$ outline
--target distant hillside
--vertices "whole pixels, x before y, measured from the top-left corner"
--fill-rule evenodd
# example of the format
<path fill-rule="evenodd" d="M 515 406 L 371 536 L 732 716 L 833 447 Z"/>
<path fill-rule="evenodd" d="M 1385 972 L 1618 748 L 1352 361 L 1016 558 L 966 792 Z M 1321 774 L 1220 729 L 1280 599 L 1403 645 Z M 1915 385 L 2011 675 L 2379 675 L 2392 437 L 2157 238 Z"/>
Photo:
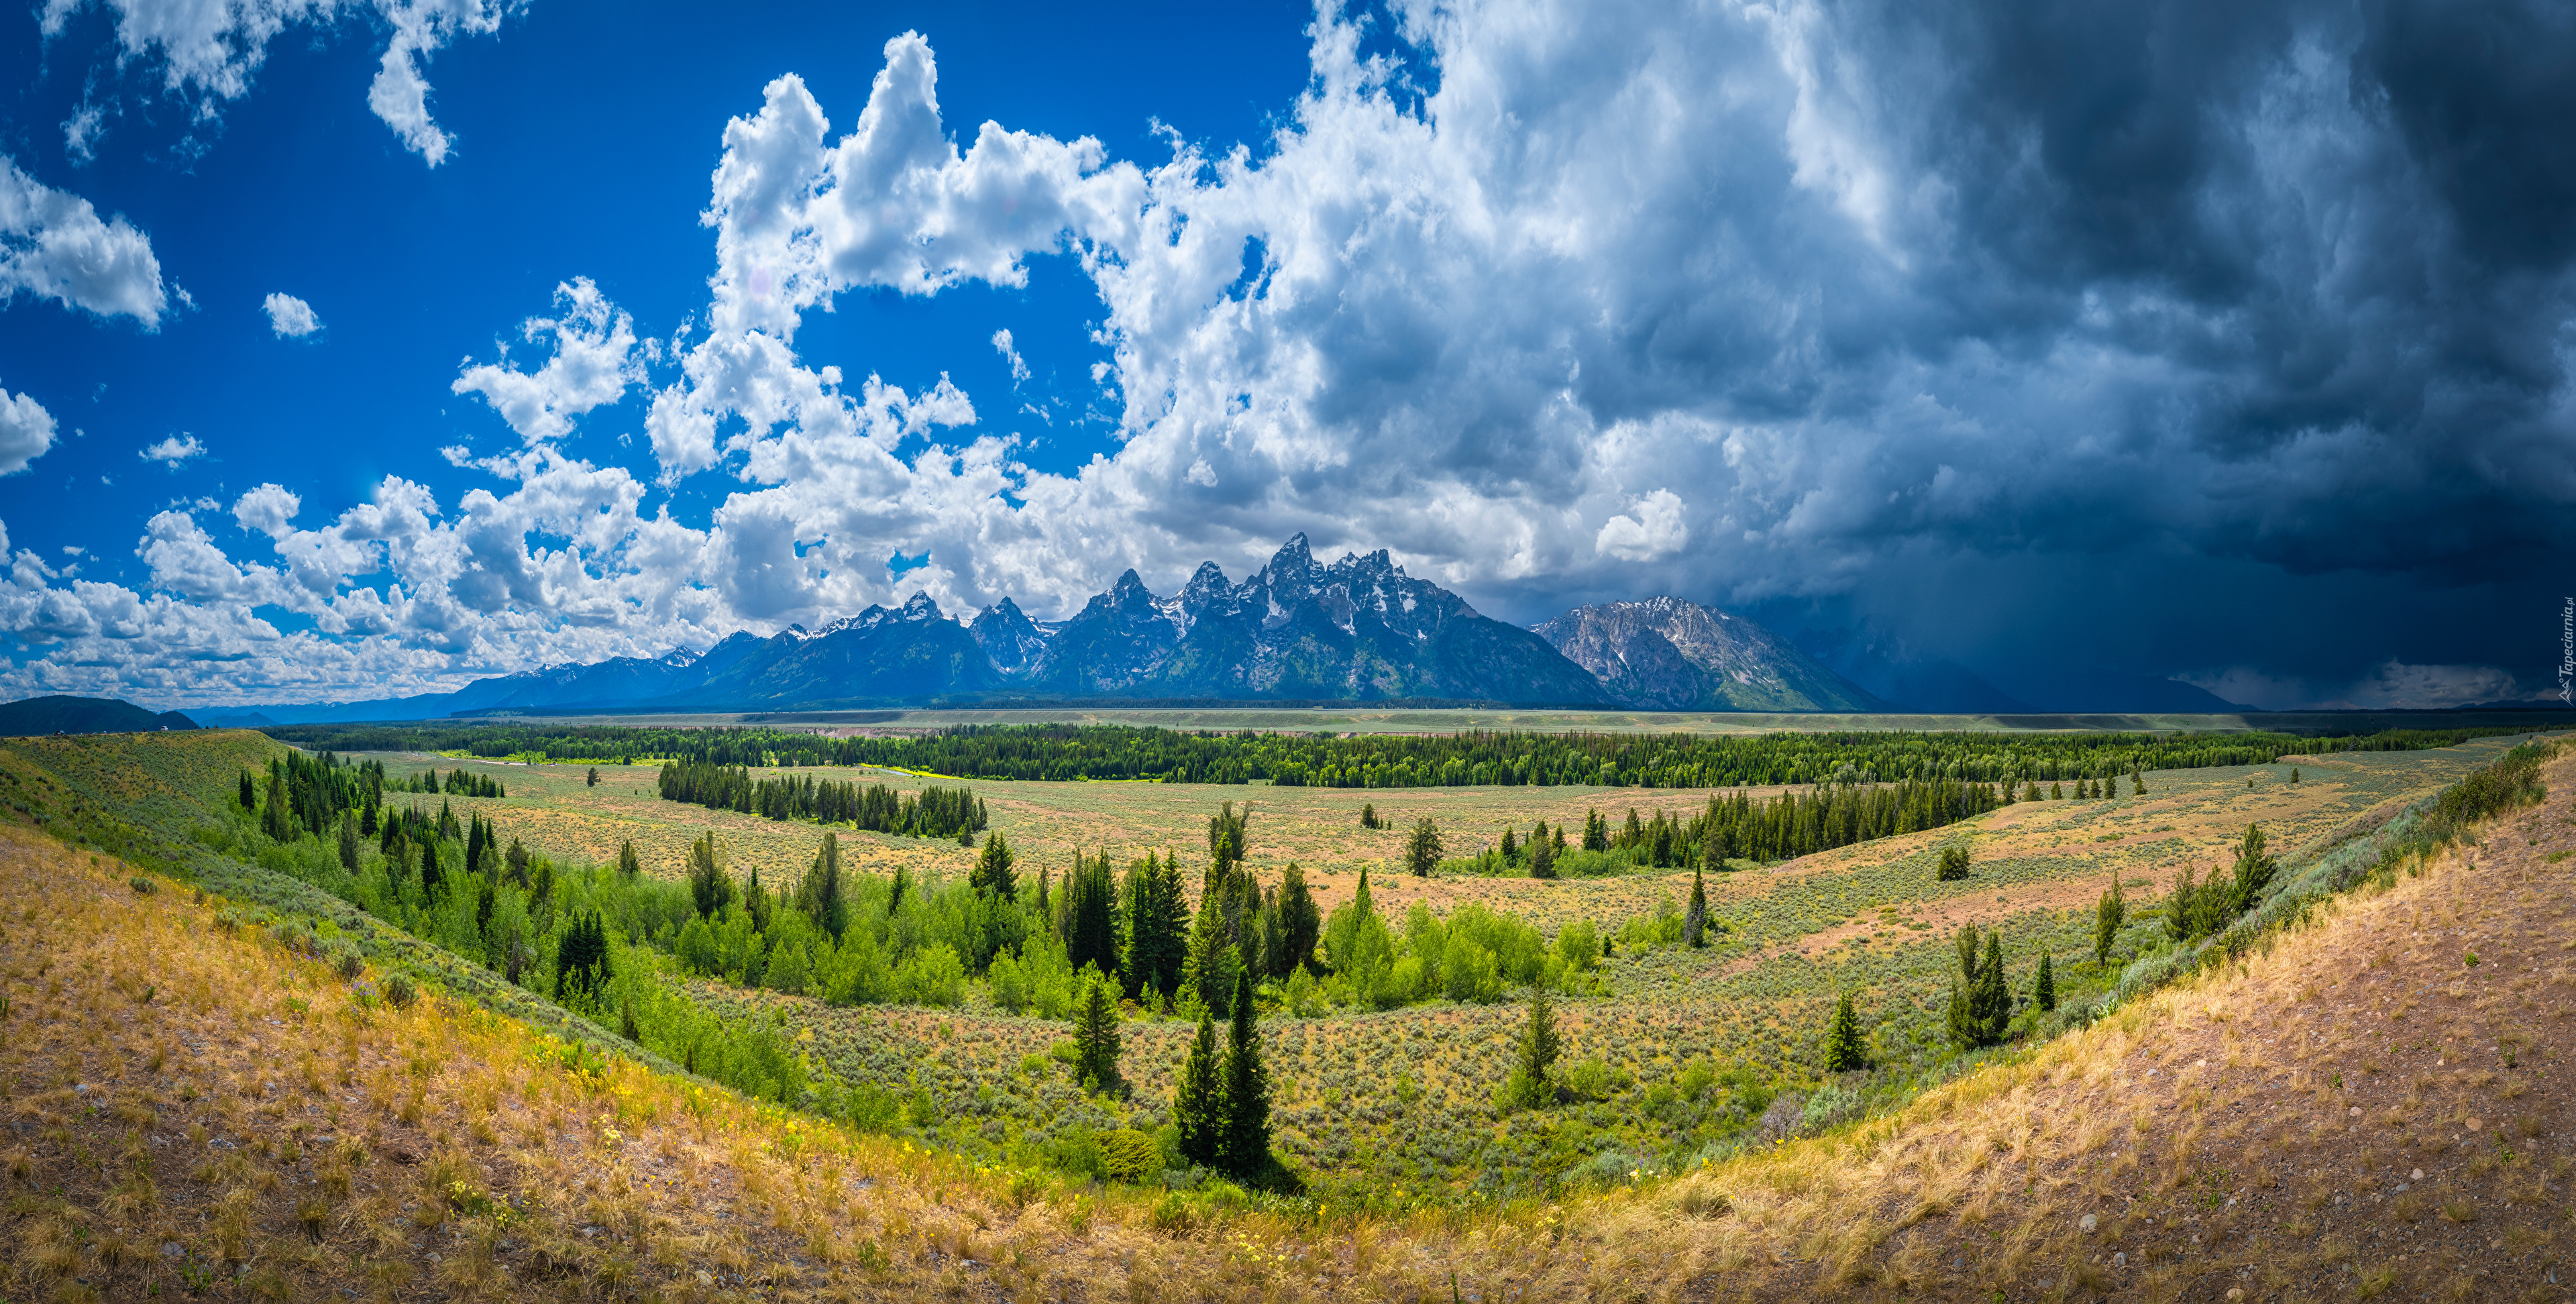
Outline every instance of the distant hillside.
<path fill-rule="evenodd" d="M 31 736 L 57 733 L 76 734 L 193 730 L 200 726 L 181 712 L 154 713 L 123 700 L 51 694 L 0 705 L 0 736 Z"/>
<path fill-rule="evenodd" d="M 1631 707 L 1670 711 L 1873 712 L 1890 710 L 1890 704 L 1834 672 L 1762 626 L 1746 618 L 1670 596 L 1578 607 L 1532 630 L 1593 677 L 1609 695 Z"/>

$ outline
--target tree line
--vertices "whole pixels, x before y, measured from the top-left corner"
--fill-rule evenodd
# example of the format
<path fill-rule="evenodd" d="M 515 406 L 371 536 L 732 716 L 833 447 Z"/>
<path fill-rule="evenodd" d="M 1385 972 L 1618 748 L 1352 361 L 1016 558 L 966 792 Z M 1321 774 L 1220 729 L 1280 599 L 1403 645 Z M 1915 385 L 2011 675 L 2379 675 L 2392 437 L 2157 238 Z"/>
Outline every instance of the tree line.
<path fill-rule="evenodd" d="M 2366 736 L 2302 737 L 2284 733 L 2041 733 L 1986 731 L 1866 731 L 1706 736 L 1660 734 L 1475 731 L 1438 735 L 1186 731 L 1117 725 L 968 725 L 919 735 L 839 738 L 767 728 L 553 727 L 497 722 L 468 725 L 272 727 L 270 735 L 305 746 L 369 751 L 410 749 L 577 762 L 663 760 L 753 768 L 868 765 L 973 778 L 1028 780 L 1147 780 L 1357 788 L 1514 785 L 1563 786 L 1710 787 L 1944 780 L 1993 784 L 2101 780 L 2148 770 L 2263 764 L 2293 755 L 2438 747 L 2517 729 L 2392 730 Z"/>
<path fill-rule="evenodd" d="M 797 819 L 909 836 L 966 839 L 988 826 L 985 805 L 967 789 L 927 786 L 918 795 L 901 793 L 888 786 L 790 775 L 754 778 L 748 767 L 696 761 L 666 762 L 657 776 L 662 799 L 759 815 L 776 820 Z"/>

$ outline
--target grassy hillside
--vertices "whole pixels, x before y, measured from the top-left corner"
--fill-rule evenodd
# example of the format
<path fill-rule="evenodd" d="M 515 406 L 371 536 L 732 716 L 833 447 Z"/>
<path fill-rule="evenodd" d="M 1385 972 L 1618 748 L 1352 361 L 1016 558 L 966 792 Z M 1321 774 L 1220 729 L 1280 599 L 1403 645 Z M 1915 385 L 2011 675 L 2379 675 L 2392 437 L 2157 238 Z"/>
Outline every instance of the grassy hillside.
<path fill-rule="evenodd" d="M 196 723 L 178 711 L 155 713 L 119 699 L 49 695 L 0 704 L 0 736 L 21 736 L 57 733 L 78 734 L 196 729 Z"/>
<path fill-rule="evenodd" d="M 390 1007 L 388 971 L 436 961 L 379 932 L 377 959 L 329 967 L 331 916 L 257 917 L 119 862 L 18 828 L 0 829 L 0 1092 L 10 1101 L 0 1154 L 12 1256 L 0 1297 L 126 1298 L 196 1291 L 213 1298 L 375 1298 L 1626 1299 L 1918 1295 L 1985 1298 L 2443 1297 L 2546 1298 L 2570 1273 L 2575 1117 L 2563 1056 L 2576 990 L 2568 965 L 2576 760 L 2550 763 L 2547 804 L 2475 831 L 2477 842 L 2420 855 L 2410 815 L 2305 860 L 2271 915 L 2164 962 L 2193 976 L 2127 997 L 2098 1024 L 2000 1055 L 1888 1112 L 1686 1171 L 1557 1200 L 1367 1208 L 1246 1195 L 1220 1183 L 1175 1191 L 1086 1182 L 1036 1165 L 973 1163 L 914 1135 L 872 1135 L 745 1102 L 707 1084 L 480 1010 L 467 994 Z M 99 827 L 105 773 L 18 748 L 0 752 L 1 783 L 55 831 L 117 835 L 150 852 L 162 838 Z M 160 765 L 228 774 L 259 745 L 235 739 Z M 2518 801 L 2512 784 L 2467 809 Z"/>

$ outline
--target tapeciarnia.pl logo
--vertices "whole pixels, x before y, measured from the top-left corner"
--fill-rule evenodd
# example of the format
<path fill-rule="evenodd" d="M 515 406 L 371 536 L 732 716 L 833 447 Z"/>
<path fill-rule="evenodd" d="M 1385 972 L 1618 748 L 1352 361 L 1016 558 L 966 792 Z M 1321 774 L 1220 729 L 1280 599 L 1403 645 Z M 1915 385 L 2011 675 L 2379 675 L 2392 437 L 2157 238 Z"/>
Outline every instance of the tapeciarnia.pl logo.
<path fill-rule="evenodd" d="M 2562 660 L 2559 669 L 2561 703 L 2576 705 L 2576 597 L 2562 598 Z"/>

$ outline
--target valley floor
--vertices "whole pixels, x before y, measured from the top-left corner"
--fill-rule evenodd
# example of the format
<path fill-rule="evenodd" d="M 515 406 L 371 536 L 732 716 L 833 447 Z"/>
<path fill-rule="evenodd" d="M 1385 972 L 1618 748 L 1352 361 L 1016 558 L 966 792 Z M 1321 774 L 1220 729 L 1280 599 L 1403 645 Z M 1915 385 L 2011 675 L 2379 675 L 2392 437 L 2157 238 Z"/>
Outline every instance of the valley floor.
<path fill-rule="evenodd" d="M 2576 965 L 2576 756 L 2549 763 L 2547 803 L 2488 825 L 2481 839 L 2333 903 L 2238 962 L 2135 1002 L 2099 1023 L 1926 1094 L 1893 1116 L 1666 1179 L 1556 1203 L 1368 1217 L 1209 1192 L 1153 1193 L 1000 1169 L 744 1104 L 722 1091 L 574 1051 L 523 1026 L 431 996 L 406 1011 L 382 1003 L 373 971 L 350 979 L 180 887 L 14 827 L 0 829 L 0 1162 L 6 1299 L 837 1298 L 1047 1300 L 2139 1299 L 2566 1299 L 2576 1281 L 2576 1087 L 2568 1076 Z"/>

